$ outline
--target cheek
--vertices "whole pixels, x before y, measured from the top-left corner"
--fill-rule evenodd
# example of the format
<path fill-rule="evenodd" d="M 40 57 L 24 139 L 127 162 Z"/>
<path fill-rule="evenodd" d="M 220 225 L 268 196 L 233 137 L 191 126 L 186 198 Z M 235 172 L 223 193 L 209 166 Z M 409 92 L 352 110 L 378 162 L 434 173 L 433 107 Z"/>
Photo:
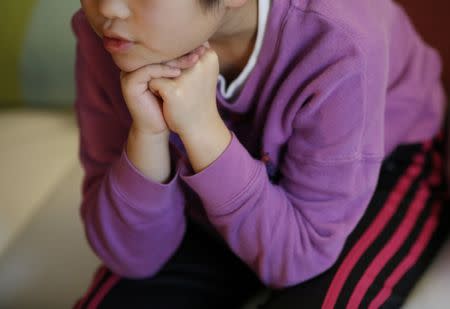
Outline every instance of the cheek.
<path fill-rule="evenodd" d="M 131 72 L 136 70 L 142 67 L 144 65 L 139 61 L 135 60 L 130 57 L 113 56 L 113 59 L 117 67 L 121 70 L 125 72 Z"/>
<path fill-rule="evenodd" d="M 91 0 L 81 0 L 80 3 L 81 3 L 81 7 L 86 15 L 89 16 L 91 16 L 95 14 L 96 8 L 95 1 Z"/>
<path fill-rule="evenodd" d="M 87 19 L 87 20 L 91 27 L 98 36 L 102 36 L 98 30 L 99 26 L 98 25 L 99 18 L 98 13 L 96 6 L 95 1 L 91 0 L 83 0 L 81 1 L 82 7 L 82 9 Z"/>
<path fill-rule="evenodd" d="M 141 45 L 142 49 L 135 53 L 136 56 L 157 62 L 161 62 L 168 61 L 181 56 L 186 53 L 195 48 L 196 47 L 191 48 L 191 45 L 188 37 L 182 35 L 174 34 L 176 35 L 171 34 L 164 29 L 159 28 L 158 31 L 149 31 L 144 34 L 143 40 Z"/>

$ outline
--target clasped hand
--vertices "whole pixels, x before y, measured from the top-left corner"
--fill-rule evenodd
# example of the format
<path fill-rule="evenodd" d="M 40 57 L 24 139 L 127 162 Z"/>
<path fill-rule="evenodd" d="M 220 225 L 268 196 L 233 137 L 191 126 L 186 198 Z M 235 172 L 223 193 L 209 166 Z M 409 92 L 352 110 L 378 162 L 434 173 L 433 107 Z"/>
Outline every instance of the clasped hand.
<path fill-rule="evenodd" d="M 208 127 L 208 123 L 216 121 L 220 117 L 217 110 L 216 97 L 217 78 L 219 73 L 219 63 L 217 53 L 206 43 L 193 51 L 179 58 L 164 63 L 147 65 L 129 73 L 121 72 L 121 80 L 122 92 L 133 120 L 134 129 L 147 134 L 167 134 L 169 130 L 181 135 Z"/>

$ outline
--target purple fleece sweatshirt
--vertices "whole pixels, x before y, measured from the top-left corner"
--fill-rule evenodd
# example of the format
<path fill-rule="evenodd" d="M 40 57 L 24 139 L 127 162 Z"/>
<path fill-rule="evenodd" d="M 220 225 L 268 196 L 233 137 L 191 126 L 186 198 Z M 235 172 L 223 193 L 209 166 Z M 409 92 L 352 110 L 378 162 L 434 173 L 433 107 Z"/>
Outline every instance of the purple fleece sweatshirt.
<path fill-rule="evenodd" d="M 181 140 L 173 132 L 170 137 L 172 172 L 170 182 L 162 184 L 147 178 L 128 160 L 125 148 L 131 118 L 121 94 L 118 69 L 89 25 L 83 11 L 76 12 L 71 22 L 77 38 L 76 78 L 77 92 L 75 106 L 80 132 L 79 157 L 85 172 L 82 187 L 82 203 L 80 211 L 89 244 L 100 259 L 117 274 L 132 278 L 154 275 L 174 253 L 182 240 L 186 226 L 186 215 L 191 217 L 220 239 L 270 287 L 281 288 L 300 283 L 325 271 L 336 261 L 346 239 L 364 213 L 376 186 L 382 160 L 399 144 L 423 141 L 433 136 L 442 124 L 445 98 L 440 78 L 441 60 L 437 52 L 423 41 L 413 27 L 403 9 L 389 0 L 273 0 L 260 53 L 255 66 L 238 95 L 232 100 L 225 100 L 218 90 L 217 103 L 220 114 L 232 134 L 232 141 L 218 159 L 201 172 L 194 174 Z"/>

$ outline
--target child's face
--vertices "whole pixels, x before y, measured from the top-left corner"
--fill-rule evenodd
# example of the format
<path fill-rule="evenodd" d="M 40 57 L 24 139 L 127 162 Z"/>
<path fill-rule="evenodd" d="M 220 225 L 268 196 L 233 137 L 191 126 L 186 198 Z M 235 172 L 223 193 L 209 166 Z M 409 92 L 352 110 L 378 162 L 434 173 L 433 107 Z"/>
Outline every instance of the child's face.
<path fill-rule="evenodd" d="M 81 4 L 90 24 L 98 35 L 103 37 L 105 31 L 113 33 L 134 43 L 131 48 L 124 52 L 111 52 L 113 59 L 121 70 L 129 72 L 148 64 L 160 63 L 177 58 L 193 50 L 209 39 L 218 29 L 224 13 L 219 9 L 213 12 L 205 12 L 201 7 L 198 0 L 183 0 L 179 1 L 167 0 L 81 0 Z"/>

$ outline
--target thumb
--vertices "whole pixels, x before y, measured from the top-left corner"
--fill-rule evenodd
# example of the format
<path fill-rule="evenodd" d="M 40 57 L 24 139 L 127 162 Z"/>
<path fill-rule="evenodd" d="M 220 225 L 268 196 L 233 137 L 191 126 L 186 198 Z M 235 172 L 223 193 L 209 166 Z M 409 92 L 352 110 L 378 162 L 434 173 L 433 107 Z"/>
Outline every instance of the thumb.
<path fill-rule="evenodd" d="M 149 87 L 150 91 L 156 95 L 157 95 L 164 99 L 167 99 L 169 92 L 170 94 L 170 90 L 172 87 L 172 81 L 168 79 L 164 78 L 157 78 L 149 81 Z"/>

